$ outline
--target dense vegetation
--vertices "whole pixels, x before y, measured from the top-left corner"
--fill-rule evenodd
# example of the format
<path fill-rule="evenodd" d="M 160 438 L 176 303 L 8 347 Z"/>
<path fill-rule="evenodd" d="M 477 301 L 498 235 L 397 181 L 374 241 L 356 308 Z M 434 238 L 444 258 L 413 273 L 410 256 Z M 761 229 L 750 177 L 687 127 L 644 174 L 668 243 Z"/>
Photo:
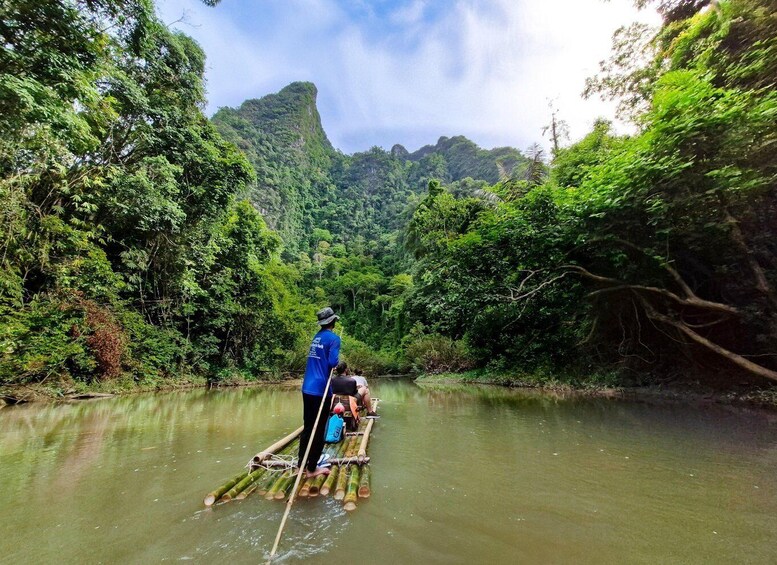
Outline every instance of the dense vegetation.
<path fill-rule="evenodd" d="M 641 27 L 621 32 L 632 39 L 619 43 L 617 51 L 588 89 L 624 97 L 624 110 L 635 114 L 641 133 L 631 137 L 613 136 L 607 123 L 600 121 L 582 141 L 555 152 L 550 178 L 538 183 L 506 181 L 491 187 L 491 199 L 455 198 L 433 186 L 409 225 L 416 238 L 415 292 L 409 300 L 411 317 L 427 325 L 429 330 L 454 340 L 462 339 L 477 365 L 503 369 L 547 367 L 590 373 L 609 373 L 620 381 L 644 382 L 684 373 L 736 384 L 745 376 L 758 383 L 777 380 L 777 238 L 777 84 L 777 21 L 773 4 L 764 0 L 733 0 L 724 2 L 668 2 L 661 6 L 665 24 L 656 35 Z M 654 54 L 645 67 L 630 67 L 637 44 Z"/>
<path fill-rule="evenodd" d="M 535 146 L 525 156 L 511 148 L 483 150 L 464 137 L 445 138 L 411 153 L 399 145 L 346 156 L 332 147 L 321 126 L 313 84 L 295 83 L 274 94 L 204 117 L 203 52 L 192 39 L 159 23 L 150 0 L 11 0 L 0 3 L 0 179 L 2 262 L 0 280 L 0 385 L 76 388 L 102 382 L 154 384 L 164 380 L 250 378 L 302 367 L 314 309 L 331 303 L 343 316 L 347 357 L 370 371 L 396 370 L 513 372 L 563 375 L 577 382 L 649 383 L 682 376 L 726 385 L 777 381 L 777 35 L 777 18 L 769 0 L 668 0 L 657 3 L 665 22 L 659 31 L 635 25 L 617 33 L 613 57 L 587 85 L 587 93 L 616 97 L 640 129 L 634 136 L 619 136 L 602 120 L 581 141 L 564 148 L 558 139 L 564 124 L 553 114 L 551 162 Z"/>
<path fill-rule="evenodd" d="M 138 382 L 197 373 L 211 375 L 228 368 L 258 369 L 273 365 L 295 341 L 292 305 L 278 258 L 281 241 L 244 197 L 255 176 L 245 156 L 223 139 L 202 113 L 204 53 L 188 36 L 170 30 L 156 19 L 152 3 L 144 0 L 86 0 L 57 2 L 3 1 L 0 73 L 0 198 L 2 202 L 2 270 L 0 274 L 0 356 L 0 383 L 62 382 L 64 387 L 128 375 Z"/>

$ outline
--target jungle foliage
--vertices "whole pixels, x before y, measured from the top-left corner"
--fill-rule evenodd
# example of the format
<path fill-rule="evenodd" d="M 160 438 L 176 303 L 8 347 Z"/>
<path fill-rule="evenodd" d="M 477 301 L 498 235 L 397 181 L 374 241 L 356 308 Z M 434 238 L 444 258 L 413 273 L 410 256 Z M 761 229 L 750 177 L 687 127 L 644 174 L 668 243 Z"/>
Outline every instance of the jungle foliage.
<path fill-rule="evenodd" d="M 432 332 L 464 341 L 479 364 L 503 369 L 542 365 L 588 372 L 612 368 L 634 383 L 680 374 L 709 375 L 726 384 L 777 381 L 777 245 L 777 21 L 773 5 L 766 0 L 732 0 L 713 3 L 664 3 L 665 25 L 639 42 L 650 47 L 652 56 L 642 68 L 622 68 L 638 39 L 619 43 L 604 78 L 590 83 L 588 88 L 628 96 L 641 132 L 631 137 L 614 136 L 606 122 L 599 122 L 583 140 L 556 153 L 548 180 L 529 187 L 505 181 L 490 188 L 490 198 L 457 198 L 433 186 L 410 222 L 416 256 L 414 293 L 407 299 L 410 322 L 422 323 Z"/>
<path fill-rule="evenodd" d="M 0 56 L 0 180 L 2 263 L 0 274 L 0 383 L 62 382 L 64 387 L 127 375 L 144 382 L 196 372 L 212 375 L 229 368 L 252 370 L 273 366 L 294 343 L 295 300 L 291 300 L 279 260 L 280 240 L 245 198 L 256 175 L 245 157 L 220 135 L 202 113 L 204 54 L 192 39 L 161 24 L 149 0 L 94 0 L 51 2 L 3 1 Z"/>
<path fill-rule="evenodd" d="M 203 52 L 192 39 L 159 23 L 151 0 L 1 1 L 0 42 L 0 384 L 58 383 L 64 389 L 116 378 L 148 383 L 194 374 L 217 380 L 237 374 L 250 378 L 303 367 L 315 309 L 331 304 L 342 316 L 344 352 L 351 363 L 374 374 L 389 370 L 531 372 L 638 385 L 688 375 L 725 385 L 777 381 L 777 18 L 769 0 L 657 1 L 664 23 L 658 30 L 632 25 L 615 34 L 613 58 L 587 83 L 586 94 L 614 97 L 639 128 L 633 136 L 617 136 L 603 119 L 581 141 L 563 147 L 564 121 L 553 111 L 551 160 L 535 145 L 524 154 L 510 148 L 484 150 L 462 136 L 443 138 L 412 153 L 400 145 L 345 155 L 332 147 L 321 125 L 312 83 L 294 83 L 274 94 L 204 117 Z"/>

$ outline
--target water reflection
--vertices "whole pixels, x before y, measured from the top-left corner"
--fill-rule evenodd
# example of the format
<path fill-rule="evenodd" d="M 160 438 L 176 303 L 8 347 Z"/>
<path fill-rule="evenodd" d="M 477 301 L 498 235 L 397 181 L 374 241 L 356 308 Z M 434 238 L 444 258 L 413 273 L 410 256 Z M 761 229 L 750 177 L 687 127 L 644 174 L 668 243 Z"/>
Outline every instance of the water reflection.
<path fill-rule="evenodd" d="M 416 385 L 406 380 L 374 379 L 371 389 L 384 401 L 370 450 L 373 461 L 373 495 L 350 516 L 332 499 L 300 500 L 292 513 L 280 560 L 330 562 L 334 557 L 363 556 L 366 547 L 369 562 L 494 563 L 709 562 L 735 562 L 746 544 L 750 563 L 777 562 L 772 536 L 777 527 L 777 425 L 773 413 L 716 407 L 647 404 L 486 387 Z M 169 560 L 255 563 L 267 556 L 284 506 L 255 497 L 204 511 L 201 496 L 237 471 L 250 456 L 300 424 L 300 399 L 296 388 L 270 387 L 133 396 L 70 404 L 17 406 L 0 410 L 0 462 L 6 503 L 0 509 L 0 560 L 51 562 L 149 562 Z"/>

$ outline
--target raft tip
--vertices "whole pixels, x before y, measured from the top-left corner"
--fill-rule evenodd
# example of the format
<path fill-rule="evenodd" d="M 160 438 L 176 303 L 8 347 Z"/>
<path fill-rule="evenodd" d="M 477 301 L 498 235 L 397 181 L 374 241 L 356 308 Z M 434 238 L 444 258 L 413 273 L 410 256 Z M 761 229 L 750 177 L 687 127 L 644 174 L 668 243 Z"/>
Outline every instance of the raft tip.
<path fill-rule="evenodd" d="M 355 510 L 357 506 L 356 503 L 352 502 L 348 501 L 350 502 L 345 503 L 343 507 L 345 511 L 349 512 Z"/>

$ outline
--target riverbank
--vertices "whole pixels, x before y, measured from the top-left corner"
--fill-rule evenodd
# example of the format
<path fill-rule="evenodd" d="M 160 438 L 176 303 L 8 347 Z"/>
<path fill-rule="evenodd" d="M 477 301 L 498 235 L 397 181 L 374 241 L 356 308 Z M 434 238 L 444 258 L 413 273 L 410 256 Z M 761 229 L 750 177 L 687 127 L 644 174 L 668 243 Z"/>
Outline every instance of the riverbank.
<path fill-rule="evenodd" d="M 554 393 L 565 396 L 594 397 L 643 401 L 667 402 L 691 404 L 720 404 L 756 406 L 777 409 L 777 388 L 740 390 L 717 390 L 697 384 L 676 384 L 640 386 L 619 386 L 610 382 L 606 377 L 584 382 L 567 382 L 541 375 L 506 373 L 497 373 L 482 371 L 468 371 L 461 373 L 425 374 L 416 378 L 416 383 L 429 384 L 462 384 L 502 386 L 509 388 L 530 388 Z"/>
<path fill-rule="evenodd" d="M 605 375 L 585 380 L 574 379 L 562 380 L 544 373 L 502 373 L 474 370 L 460 373 L 424 374 L 415 377 L 415 382 L 423 384 L 456 384 L 487 385 L 515 388 L 535 389 L 564 396 L 595 397 L 630 400 L 698 404 L 734 404 L 765 407 L 777 409 L 777 388 L 736 390 L 716 390 L 696 383 L 638 386 L 619 386 L 614 379 Z M 249 379 L 237 374 L 229 378 L 216 381 L 194 375 L 152 382 L 137 382 L 130 378 L 110 380 L 91 384 L 79 383 L 46 383 L 0 386 L 0 406 L 32 402 L 50 402 L 84 400 L 102 397 L 206 388 L 232 388 L 258 386 L 283 383 L 291 385 L 299 384 L 300 374 L 269 372 L 258 378 Z M 392 377 L 412 378 L 414 375 L 386 375 Z"/>
<path fill-rule="evenodd" d="M 82 400 L 114 396 L 154 392 L 166 392 L 204 388 L 227 388 L 257 386 L 266 384 L 291 383 L 298 382 L 299 374 L 267 372 L 262 378 L 248 379 L 239 375 L 215 381 L 200 376 L 190 375 L 172 379 L 159 380 L 152 382 L 138 382 L 130 378 L 108 380 L 90 384 L 75 382 L 17 384 L 0 386 L 0 406 L 36 402 L 49 402 Z"/>

